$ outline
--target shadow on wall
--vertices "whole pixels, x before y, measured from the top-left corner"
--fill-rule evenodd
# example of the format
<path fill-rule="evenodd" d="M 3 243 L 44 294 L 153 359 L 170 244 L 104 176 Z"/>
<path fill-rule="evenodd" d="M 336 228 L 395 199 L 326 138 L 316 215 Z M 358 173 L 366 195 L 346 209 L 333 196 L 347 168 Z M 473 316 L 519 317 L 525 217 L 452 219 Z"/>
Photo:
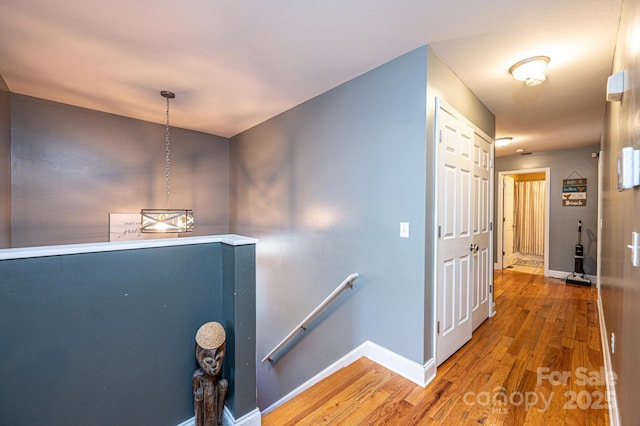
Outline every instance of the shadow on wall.
<path fill-rule="evenodd" d="M 587 238 L 582 240 L 582 243 L 584 247 L 584 252 L 586 255 L 583 260 L 584 265 L 585 273 L 589 275 L 596 275 L 596 264 L 597 266 L 596 258 L 592 254 L 597 252 L 597 238 L 595 234 L 592 229 L 588 229 L 585 234 Z"/>

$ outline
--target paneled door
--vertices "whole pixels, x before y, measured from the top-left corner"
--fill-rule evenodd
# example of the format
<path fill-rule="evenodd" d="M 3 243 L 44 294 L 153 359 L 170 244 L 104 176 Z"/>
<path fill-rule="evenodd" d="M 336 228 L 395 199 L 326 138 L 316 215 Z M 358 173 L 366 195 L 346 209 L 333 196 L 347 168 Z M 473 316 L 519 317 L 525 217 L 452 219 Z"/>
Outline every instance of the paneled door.
<path fill-rule="evenodd" d="M 438 165 L 437 176 L 437 219 L 438 231 L 436 265 L 436 319 L 437 323 L 436 344 L 436 364 L 440 365 L 470 339 L 472 334 L 471 305 L 473 277 L 473 249 L 474 237 L 472 216 L 474 203 L 473 175 L 474 171 L 473 155 L 474 143 L 474 131 L 470 126 L 456 117 L 457 113 L 443 102 L 438 101 L 436 127 Z"/>
<path fill-rule="evenodd" d="M 490 142 L 483 137 L 476 133 L 474 137 L 473 158 L 473 190 L 474 194 L 473 219 L 473 260 L 472 265 L 474 284 L 473 282 L 472 311 L 472 327 L 474 331 L 483 321 L 489 317 L 490 307 L 490 289 L 493 283 L 493 270 L 491 236 L 491 213 L 492 177 L 493 153 Z"/>

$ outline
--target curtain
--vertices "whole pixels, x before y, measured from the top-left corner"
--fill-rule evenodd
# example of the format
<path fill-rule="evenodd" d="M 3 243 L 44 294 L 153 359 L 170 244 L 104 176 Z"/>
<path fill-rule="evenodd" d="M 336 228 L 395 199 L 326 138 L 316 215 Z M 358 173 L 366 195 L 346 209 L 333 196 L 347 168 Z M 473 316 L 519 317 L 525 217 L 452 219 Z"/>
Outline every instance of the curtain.
<path fill-rule="evenodd" d="M 545 199 L 545 181 L 523 181 L 521 182 L 515 182 L 514 201 L 514 220 L 515 224 L 514 247 L 514 251 L 524 254 L 540 255 L 544 255 L 544 221 Z"/>

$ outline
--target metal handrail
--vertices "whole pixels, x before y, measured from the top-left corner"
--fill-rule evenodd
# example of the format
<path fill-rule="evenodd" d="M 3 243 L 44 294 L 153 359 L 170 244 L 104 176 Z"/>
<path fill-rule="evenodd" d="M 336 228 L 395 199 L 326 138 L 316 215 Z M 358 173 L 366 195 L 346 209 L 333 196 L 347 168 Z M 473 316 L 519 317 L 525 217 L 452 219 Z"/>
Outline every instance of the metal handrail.
<path fill-rule="evenodd" d="M 318 315 L 344 290 L 348 287 L 353 289 L 353 281 L 359 276 L 357 272 L 350 275 L 325 299 L 294 329 L 277 345 L 262 359 L 262 364 L 267 360 L 273 363 L 273 355 L 291 340 L 296 335 L 306 330 L 307 325 Z"/>

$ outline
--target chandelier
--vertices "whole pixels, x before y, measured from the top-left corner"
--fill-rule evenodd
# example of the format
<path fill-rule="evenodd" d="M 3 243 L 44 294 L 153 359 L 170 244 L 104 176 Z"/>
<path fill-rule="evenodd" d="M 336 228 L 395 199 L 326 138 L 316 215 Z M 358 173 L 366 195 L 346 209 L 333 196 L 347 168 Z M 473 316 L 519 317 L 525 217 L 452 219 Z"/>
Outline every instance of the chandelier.
<path fill-rule="evenodd" d="M 165 191 L 165 209 L 141 209 L 141 232 L 146 233 L 172 233 L 189 232 L 193 231 L 194 224 L 193 213 L 191 209 L 169 209 L 170 183 L 170 128 L 169 124 L 170 108 L 169 100 L 175 98 L 175 93 L 168 91 L 161 91 L 161 95 L 166 99 L 166 119 L 165 142 L 165 178 L 166 182 Z"/>

